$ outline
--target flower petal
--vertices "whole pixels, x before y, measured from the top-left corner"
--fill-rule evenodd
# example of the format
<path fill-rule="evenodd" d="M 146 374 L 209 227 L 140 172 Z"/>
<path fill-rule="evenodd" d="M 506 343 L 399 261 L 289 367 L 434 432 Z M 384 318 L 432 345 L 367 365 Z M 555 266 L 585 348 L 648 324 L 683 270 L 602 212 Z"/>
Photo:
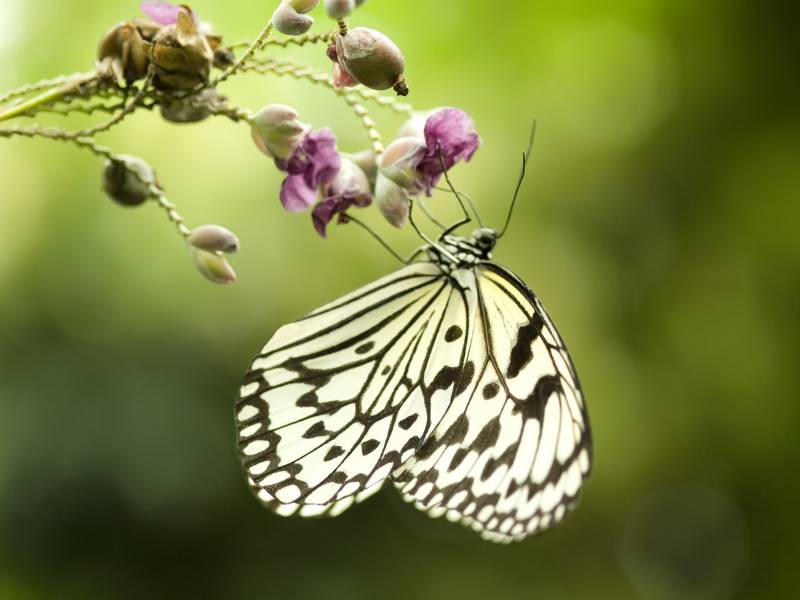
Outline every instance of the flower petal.
<path fill-rule="evenodd" d="M 306 135 L 303 145 L 309 164 L 304 176 L 309 187 L 315 187 L 330 182 L 337 174 L 341 166 L 341 159 L 336 146 L 336 137 L 329 128 L 324 128 Z"/>
<path fill-rule="evenodd" d="M 182 9 L 179 5 L 161 1 L 145 1 L 140 3 L 140 9 L 152 20 L 158 24 L 163 25 L 171 25 L 177 23 L 179 14 Z"/>
<path fill-rule="evenodd" d="M 316 189 L 307 185 L 303 175 L 288 175 L 284 180 L 281 187 L 280 196 L 280 200 L 284 208 L 290 212 L 302 212 L 306 210 L 313 204 L 317 197 Z"/>

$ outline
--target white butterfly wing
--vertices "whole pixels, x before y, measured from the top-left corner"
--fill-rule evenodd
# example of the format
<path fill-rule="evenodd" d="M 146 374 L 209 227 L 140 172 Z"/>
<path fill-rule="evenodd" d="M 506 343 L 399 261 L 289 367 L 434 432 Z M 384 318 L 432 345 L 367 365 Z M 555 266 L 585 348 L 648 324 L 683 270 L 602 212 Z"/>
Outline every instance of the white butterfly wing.
<path fill-rule="evenodd" d="M 564 344 L 538 299 L 516 276 L 496 265 L 487 264 L 474 270 L 458 270 L 471 311 L 467 357 L 447 413 L 419 451 L 392 476 L 406 498 L 431 514 L 469 525 L 489 540 L 505 542 L 535 534 L 558 522 L 574 507 L 580 488 L 591 470 L 591 434 L 579 382 Z"/>
<path fill-rule="evenodd" d="M 299 511 L 301 515 L 336 514 L 379 489 L 386 477 L 414 454 L 448 409 L 456 379 L 466 355 L 466 336 L 454 334 L 469 327 L 463 292 L 451 286 L 439 268 L 431 263 L 416 263 L 340 299 L 279 330 L 254 361 L 242 387 L 236 410 L 240 450 L 246 474 L 260 501 L 284 516 Z"/>

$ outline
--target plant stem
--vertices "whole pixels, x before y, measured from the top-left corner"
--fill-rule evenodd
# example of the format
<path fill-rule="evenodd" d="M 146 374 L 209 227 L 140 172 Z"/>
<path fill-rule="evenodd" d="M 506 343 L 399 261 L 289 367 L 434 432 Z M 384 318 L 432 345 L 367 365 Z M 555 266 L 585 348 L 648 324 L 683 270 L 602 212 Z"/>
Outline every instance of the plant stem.
<path fill-rule="evenodd" d="M 78 77 L 55 89 L 48 90 L 30 99 L 19 104 L 0 114 L 0 122 L 24 115 L 30 111 L 44 105 L 52 103 L 72 92 L 79 86 L 96 78 L 96 73 L 92 72 L 78 76 Z"/>
<path fill-rule="evenodd" d="M 212 88 L 225 81 L 237 72 L 255 53 L 263 48 L 273 28 L 271 19 L 264 28 L 258 37 L 236 63 L 224 71 L 211 85 Z"/>

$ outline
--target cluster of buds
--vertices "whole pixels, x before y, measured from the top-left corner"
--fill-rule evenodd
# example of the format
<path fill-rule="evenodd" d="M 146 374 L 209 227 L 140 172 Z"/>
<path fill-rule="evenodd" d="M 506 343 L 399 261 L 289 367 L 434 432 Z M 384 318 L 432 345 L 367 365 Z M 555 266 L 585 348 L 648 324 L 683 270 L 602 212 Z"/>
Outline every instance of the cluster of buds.
<path fill-rule="evenodd" d="M 371 150 L 349 155 L 339 152 L 334 135 L 327 127 L 316 131 L 301 121 L 296 110 L 286 105 L 268 105 L 256 115 L 251 130 L 252 137 L 258 149 L 274 160 L 278 169 L 286 173 L 280 192 L 280 202 L 288 212 L 301 212 L 312 209 L 312 223 L 321 237 L 326 237 L 328 224 L 335 218 L 346 223 L 349 208 L 365 208 L 375 201 L 380 211 L 389 223 L 399 228 L 405 226 L 409 214 L 411 197 L 424 193 L 431 194 L 444 172 L 461 160 L 469 161 L 479 146 L 480 139 L 469 116 L 461 110 L 450 108 L 439 109 L 426 115 L 416 115 L 401 128 L 401 135 L 378 157 Z"/>
<path fill-rule="evenodd" d="M 335 85 L 340 88 L 361 84 L 372 89 L 381 90 L 393 89 L 401 96 L 409 94 L 404 75 L 404 59 L 401 51 L 387 36 L 373 29 L 362 27 L 349 29 L 345 20 L 357 7 L 363 4 L 363 0 L 326 0 L 325 7 L 328 16 L 339 22 L 339 31 L 328 49 L 328 55 L 334 63 L 333 78 Z M 311 12 L 319 4 L 319 0 L 283 0 L 272 17 L 273 26 L 280 32 L 286 35 L 294 36 L 306 33 L 314 22 Z"/>
<path fill-rule="evenodd" d="M 253 142 L 284 175 L 279 194 L 281 204 L 288 213 L 310 212 L 312 226 L 321 237 L 327 237 L 329 225 L 356 219 L 349 212 L 375 205 L 390 224 L 400 229 L 409 219 L 413 198 L 421 194 L 431 195 L 443 173 L 459 161 L 472 159 L 480 140 L 470 116 L 453 107 L 413 115 L 385 150 L 374 122 L 352 94 L 342 93 L 368 130 L 373 149 L 349 153 L 340 151 L 335 134 L 327 127 L 315 129 L 301 121 L 295 108 L 273 103 L 255 114 L 235 106 L 216 91 L 217 85 L 238 71 L 285 74 L 254 55 L 265 47 L 273 29 L 290 36 L 306 34 L 314 22 L 311 14 L 321 0 L 281 0 L 270 23 L 239 59 L 189 6 L 160 1 L 140 2 L 145 17 L 119 23 L 105 34 L 99 43 L 95 73 L 58 90 L 19 104 L 33 113 L 44 104 L 80 98 L 86 82 L 85 97 L 97 90 L 127 96 L 133 83 L 144 81 L 132 102 L 122 102 L 122 111 L 105 124 L 77 132 L 64 132 L 54 138 L 80 140 L 80 145 L 106 158 L 101 187 L 116 204 L 132 208 L 152 200 L 163 210 L 188 245 L 194 264 L 205 277 L 217 283 L 231 283 L 237 278 L 225 256 L 238 251 L 239 244 L 233 232 L 213 224 L 190 229 L 163 192 L 152 167 L 137 157 L 113 153 L 94 142 L 93 134 L 109 130 L 138 107 L 158 107 L 164 119 L 178 123 L 194 123 L 218 114 L 250 125 Z M 400 95 L 408 95 L 404 74 L 404 58 L 399 48 L 384 33 L 364 27 L 349 28 L 348 18 L 366 0 L 323 0 L 326 15 L 336 21 L 336 30 L 330 34 L 305 36 L 297 45 L 324 41 L 326 55 L 333 63 L 332 80 L 305 67 L 292 66 L 286 73 L 337 89 L 360 85 L 376 90 L 393 90 Z M 411 114 L 410 106 L 373 94 L 360 94 Z M 27 114 L 19 107 L 11 107 L 0 119 Z M 226 70 L 212 82 L 212 68 Z"/>
<path fill-rule="evenodd" d="M 103 36 L 98 46 L 97 71 L 104 79 L 129 83 L 145 78 L 153 68 L 153 84 L 156 89 L 164 91 L 183 91 L 192 90 L 207 84 L 212 67 L 224 68 L 232 63 L 233 55 L 230 50 L 222 46 L 222 38 L 212 32 L 209 25 L 200 21 L 196 14 L 188 7 L 164 2 L 142 2 L 142 10 L 149 18 L 123 22 L 116 25 Z"/>
<path fill-rule="evenodd" d="M 232 232 L 225 228 L 217 225 L 203 225 L 193 230 L 187 238 L 193 261 L 199 272 L 210 281 L 220 284 L 228 284 L 236 281 L 236 274 L 223 255 L 239 252 L 239 240 Z"/>
<path fill-rule="evenodd" d="M 193 230 L 183 229 L 183 223 L 169 204 L 170 216 L 180 227 L 186 239 L 194 263 L 199 272 L 210 281 L 220 284 L 233 283 L 236 279 L 235 272 L 223 255 L 235 253 L 239 250 L 239 240 L 230 230 L 217 225 L 203 225 Z M 151 199 L 158 199 L 161 194 L 161 189 L 154 170 L 147 162 L 140 158 L 127 155 L 114 155 L 106 161 L 102 179 L 103 189 L 111 200 L 122 206 L 129 207 L 139 206 Z"/>

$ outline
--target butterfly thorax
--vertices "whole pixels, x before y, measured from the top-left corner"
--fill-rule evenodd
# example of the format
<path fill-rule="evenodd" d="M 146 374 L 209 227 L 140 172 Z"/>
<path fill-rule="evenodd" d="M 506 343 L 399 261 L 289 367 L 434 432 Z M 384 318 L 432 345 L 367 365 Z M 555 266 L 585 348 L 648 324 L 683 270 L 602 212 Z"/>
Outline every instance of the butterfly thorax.
<path fill-rule="evenodd" d="M 455 235 L 444 235 L 437 243 L 426 248 L 431 260 L 443 266 L 451 268 L 467 268 L 483 262 L 491 260 L 491 252 L 497 240 L 497 232 L 487 228 L 482 228 L 475 231 L 469 238 Z"/>

